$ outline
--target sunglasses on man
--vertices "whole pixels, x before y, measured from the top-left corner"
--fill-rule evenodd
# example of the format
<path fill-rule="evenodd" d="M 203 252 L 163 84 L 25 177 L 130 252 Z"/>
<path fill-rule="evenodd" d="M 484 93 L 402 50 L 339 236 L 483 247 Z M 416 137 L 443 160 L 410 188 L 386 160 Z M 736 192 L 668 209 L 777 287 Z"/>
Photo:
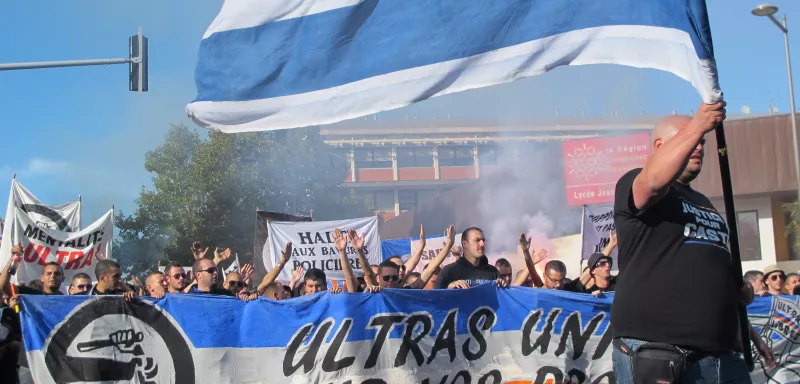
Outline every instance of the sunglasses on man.
<path fill-rule="evenodd" d="M 781 280 L 785 280 L 785 275 L 781 273 L 777 273 L 769 275 L 768 280 L 773 281 Z"/>
<path fill-rule="evenodd" d="M 247 287 L 247 285 L 245 282 L 241 281 L 229 281 L 228 283 L 229 287 L 238 287 L 240 288 Z"/>
<path fill-rule="evenodd" d="M 78 285 L 74 285 L 72 286 L 80 290 L 86 290 L 90 289 L 92 285 L 90 284 L 80 284 Z"/>
<path fill-rule="evenodd" d="M 210 268 L 203 270 L 198 270 L 198 272 L 206 272 L 213 275 L 213 274 L 217 272 L 217 268 L 215 267 L 210 267 Z"/>
<path fill-rule="evenodd" d="M 175 279 L 184 279 L 188 276 L 187 275 L 186 273 L 177 273 L 172 275 L 172 277 Z"/>
<path fill-rule="evenodd" d="M 399 275 L 382 275 L 381 277 L 383 281 L 387 282 L 392 281 L 390 282 L 395 282 L 399 280 Z"/>
<path fill-rule="evenodd" d="M 600 260 L 602 261 L 598 261 L 595 265 L 595 269 L 597 267 L 604 267 L 608 266 L 610 267 L 612 266 L 612 262 L 608 260 Z"/>

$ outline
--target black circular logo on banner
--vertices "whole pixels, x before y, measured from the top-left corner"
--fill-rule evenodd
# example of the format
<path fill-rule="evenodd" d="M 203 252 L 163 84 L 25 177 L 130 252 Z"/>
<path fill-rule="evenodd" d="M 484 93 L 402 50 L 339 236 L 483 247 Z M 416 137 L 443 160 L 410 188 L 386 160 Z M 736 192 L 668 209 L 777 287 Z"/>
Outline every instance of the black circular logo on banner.
<path fill-rule="evenodd" d="M 23 204 L 20 208 L 27 213 L 35 213 L 44 216 L 48 218 L 56 225 L 57 229 L 61 231 L 65 231 L 69 229 L 69 224 L 65 218 L 57 211 L 49 207 L 41 205 L 35 204 Z"/>
<path fill-rule="evenodd" d="M 100 296 L 83 303 L 69 315 L 61 325 L 56 327 L 44 349 L 45 363 L 55 383 L 124 381 L 131 382 L 138 378 L 138 383 L 155 383 L 160 381 L 158 364 L 170 359 L 175 373 L 174 384 L 195 384 L 194 364 L 190 348 L 182 333 L 165 314 L 149 302 L 135 300 L 131 302 L 124 302 L 120 297 Z M 144 350 L 141 344 L 146 341 L 144 333 L 124 325 L 97 339 L 77 343 L 76 348 L 78 353 L 68 357 L 67 352 L 75 342 L 78 335 L 94 321 L 106 315 L 123 315 L 136 318 L 151 328 L 163 340 L 170 356 L 165 356 Z M 80 355 L 105 348 L 116 348 L 117 355 L 130 355 L 130 361 L 112 359 L 89 354 L 85 357 Z M 161 375 L 168 374 L 169 370 L 162 369 Z"/>

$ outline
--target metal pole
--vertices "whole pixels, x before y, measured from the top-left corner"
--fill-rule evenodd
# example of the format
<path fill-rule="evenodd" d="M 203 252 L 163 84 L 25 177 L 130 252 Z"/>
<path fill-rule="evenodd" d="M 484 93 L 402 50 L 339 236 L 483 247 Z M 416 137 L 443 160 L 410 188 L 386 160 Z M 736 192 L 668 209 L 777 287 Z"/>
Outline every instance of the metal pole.
<path fill-rule="evenodd" d="M 115 226 L 115 205 L 112 205 L 112 232 L 110 235 L 110 239 L 108 243 L 108 255 L 106 255 L 107 258 L 113 260 L 112 258 L 113 246 L 113 241 Z"/>
<path fill-rule="evenodd" d="M 143 51 L 144 47 L 143 46 L 143 39 L 142 28 L 140 25 L 138 28 L 138 59 L 139 63 L 138 78 L 138 94 L 142 94 L 143 82 L 143 71 L 141 65 L 142 65 Z"/>
<path fill-rule="evenodd" d="M 717 140 L 719 164 L 724 204 L 729 232 L 729 242 L 731 257 L 732 271 L 738 287 L 744 284 L 738 232 L 737 218 L 736 214 L 727 146 L 724 131 L 724 124 L 720 123 L 715 130 L 715 135 Z M 742 341 L 743 357 L 751 373 L 754 369 L 754 363 L 751 351 L 751 343 L 749 329 L 749 322 L 747 314 L 747 308 L 740 304 L 738 313 L 741 339 Z"/>
<path fill-rule="evenodd" d="M 0 71 L 45 68 L 84 66 L 121 64 L 129 63 L 131 59 L 125 58 L 119 58 L 117 59 L 105 59 L 83 60 L 62 61 L 40 62 L 18 63 L 14 63 L 0 64 Z"/>
<path fill-rule="evenodd" d="M 784 34 L 785 46 L 785 50 L 787 69 L 789 88 L 791 115 L 791 120 L 793 143 L 794 154 L 795 176 L 797 184 L 798 202 L 800 206 L 800 151 L 798 151 L 797 123 L 792 71 L 788 35 L 787 18 L 785 13 L 782 18 L 782 30 Z"/>

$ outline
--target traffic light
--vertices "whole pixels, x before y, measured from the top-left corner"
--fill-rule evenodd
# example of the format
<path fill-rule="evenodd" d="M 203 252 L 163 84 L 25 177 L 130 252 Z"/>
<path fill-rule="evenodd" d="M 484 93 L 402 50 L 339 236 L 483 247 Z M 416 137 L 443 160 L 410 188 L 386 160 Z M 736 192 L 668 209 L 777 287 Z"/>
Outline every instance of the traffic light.
<path fill-rule="evenodd" d="M 146 92 L 148 89 L 148 39 L 142 35 L 140 27 L 139 34 L 129 37 L 129 91 Z"/>

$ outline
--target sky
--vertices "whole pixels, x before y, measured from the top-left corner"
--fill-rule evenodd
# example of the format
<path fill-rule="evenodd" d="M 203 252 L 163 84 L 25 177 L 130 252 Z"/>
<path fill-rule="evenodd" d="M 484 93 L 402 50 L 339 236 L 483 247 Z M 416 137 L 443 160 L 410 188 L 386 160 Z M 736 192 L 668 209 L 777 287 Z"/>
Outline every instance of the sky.
<path fill-rule="evenodd" d="M 127 57 L 127 40 L 141 26 L 150 43 L 149 93 L 128 92 L 127 65 L 0 71 L 0 130 L 6 151 L 0 162 L 0 185 L 8 191 L 12 174 L 46 204 L 57 204 L 83 197 L 84 223 L 88 223 L 112 207 L 131 214 L 142 186 L 150 187 L 152 176 L 144 170 L 144 154 L 160 145 L 171 124 L 185 124 L 200 130 L 185 116 L 185 107 L 195 96 L 194 71 L 198 46 L 202 35 L 223 4 L 221 0 L 140 0 L 133 2 L 94 0 L 59 2 L 36 0 L 0 1 L 0 63 L 111 58 Z M 587 115 L 602 115 L 616 110 L 621 115 L 688 113 L 702 102 L 691 84 L 666 72 L 617 66 L 599 65 L 561 68 L 539 76 L 508 84 L 435 98 L 409 107 L 380 114 L 377 119 L 403 119 L 407 113 L 420 119 L 441 117 L 513 119 L 535 116 L 572 115 L 584 110 Z M 751 16 L 750 11 L 759 0 L 707 0 L 721 86 L 731 115 L 748 106 L 752 113 L 766 113 L 773 104 L 781 113 L 790 111 L 783 35 L 768 19 Z M 789 19 L 791 51 L 800 53 L 800 38 L 793 35 L 792 23 L 800 17 L 800 2 L 789 0 L 773 1 Z"/>

